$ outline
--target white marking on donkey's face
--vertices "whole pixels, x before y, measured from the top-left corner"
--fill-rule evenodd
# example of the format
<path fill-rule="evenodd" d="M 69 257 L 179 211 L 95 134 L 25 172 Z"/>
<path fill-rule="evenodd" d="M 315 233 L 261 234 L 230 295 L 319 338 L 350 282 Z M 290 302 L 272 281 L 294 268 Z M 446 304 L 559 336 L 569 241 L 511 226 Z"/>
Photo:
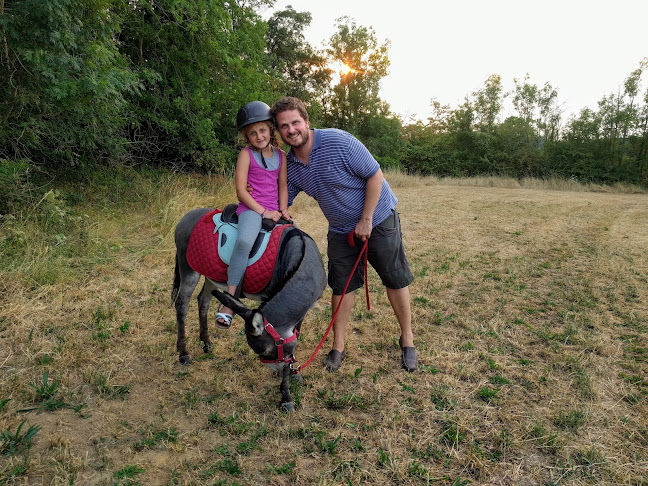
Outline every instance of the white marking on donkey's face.
<path fill-rule="evenodd" d="M 263 315 L 259 312 L 255 312 L 255 313 L 251 322 L 252 326 L 251 335 L 257 337 L 261 335 L 264 331 L 264 320 Z"/>

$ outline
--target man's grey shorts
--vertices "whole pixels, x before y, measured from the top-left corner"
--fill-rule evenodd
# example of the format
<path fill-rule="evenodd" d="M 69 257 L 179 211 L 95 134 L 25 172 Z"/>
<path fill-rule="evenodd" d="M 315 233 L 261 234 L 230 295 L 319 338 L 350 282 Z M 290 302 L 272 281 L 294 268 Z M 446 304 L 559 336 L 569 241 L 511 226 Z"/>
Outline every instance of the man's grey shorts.
<path fill-rule="evenodd" d="M 414 279 L 409 267 L 404 251 L 402 241 L 402 234 L 399 215 L 394 209 L 391 215 L 385 220 L 373 228 L 368 245 L 368 261 L 378 274 L 384 286 L 391 289 L 398 289 L 406 287 L 412 283 Z M 341 295 L 343 291 L 352 269 L 364 244 L 361 240 L 355 237 L 355 246 L 351 247 L 348 243 L 348 235 L 328 232 L 328 283 L 332 290 L 334 295 Z M 357 267 L 347 289 L 347 293 L 362 287 L 364 283 L 364 258 L 362 258 Z"/>

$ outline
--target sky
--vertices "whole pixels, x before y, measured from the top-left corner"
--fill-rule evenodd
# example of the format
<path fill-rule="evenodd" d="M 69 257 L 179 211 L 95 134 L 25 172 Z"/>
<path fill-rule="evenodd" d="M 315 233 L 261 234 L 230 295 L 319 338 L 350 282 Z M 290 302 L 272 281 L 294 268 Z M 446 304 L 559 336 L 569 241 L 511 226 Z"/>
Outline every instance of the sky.
<path fill-rule="evenodd" d="M 594 109 L 602 97 L 622 90 L 624 81 L 648 54 L 648 0 L 404 0 L 390 1 L 368 0 L 277 0 L 273 8 L 262 13 L 263 19 L 290 5 L 298 12 L 311 12 L 313 21 L 305 32 L 306 40 L 315 48 L 322 49 L 335 31 L 336 18 L 348 15 L 358 26 L 371 27 L 380 43 L 390 40 L 388 55 L 391 63 L 389 74 L 381 82 L 380 97 L 407 122 L 412 117 L 425 121 L 430 115 L 432 98 L 455 109 L 462 104 L 466 96 L 483 88 L 488 76 L 500 74 L 505 91 L 514 89 L 514 79 L 523 80 L 528 73 L 530 83 L 541 87 L 547 82 L 557 89 L 564 119 L 586 107 Z M 642 94 L 648 84 L 647 72 L 642 79 Z"/>

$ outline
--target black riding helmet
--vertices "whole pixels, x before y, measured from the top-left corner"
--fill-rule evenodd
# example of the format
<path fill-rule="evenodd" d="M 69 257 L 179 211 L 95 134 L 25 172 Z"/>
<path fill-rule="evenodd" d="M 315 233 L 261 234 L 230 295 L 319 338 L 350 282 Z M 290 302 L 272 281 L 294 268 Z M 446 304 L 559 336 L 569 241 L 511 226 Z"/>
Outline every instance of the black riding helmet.
<path fill-rule="evenodd" d="M 238 110 L 237 117 L 237 127 L 239 131 L 246 126 L 259 122 L 271 120 L 270 107 L 262 101 L 252 101 L 244 105 Z"/>

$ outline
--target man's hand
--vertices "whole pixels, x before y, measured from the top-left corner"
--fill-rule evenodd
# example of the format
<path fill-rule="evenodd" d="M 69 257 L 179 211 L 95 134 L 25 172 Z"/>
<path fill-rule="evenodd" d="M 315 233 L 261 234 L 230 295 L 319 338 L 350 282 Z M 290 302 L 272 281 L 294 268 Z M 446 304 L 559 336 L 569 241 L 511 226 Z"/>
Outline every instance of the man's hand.
<path fill-rule="evenodd" d="M 370 218 L 368 219 L 361 219 L 357 225 L 354 231 L 355 236 L 363 242 L 370 237 L 372 229 L 372 219 Z"/>

